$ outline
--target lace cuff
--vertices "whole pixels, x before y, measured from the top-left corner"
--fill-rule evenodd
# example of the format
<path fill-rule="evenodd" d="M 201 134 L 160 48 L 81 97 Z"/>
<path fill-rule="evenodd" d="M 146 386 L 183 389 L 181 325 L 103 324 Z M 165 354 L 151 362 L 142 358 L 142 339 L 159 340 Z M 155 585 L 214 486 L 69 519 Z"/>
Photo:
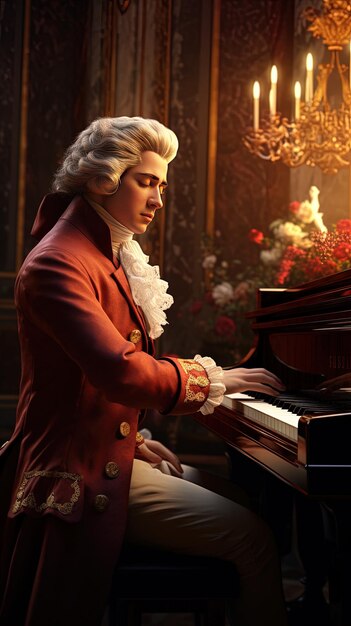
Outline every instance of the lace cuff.
<path fill-rule="evenodd" d="M 203 357 L 200 355 L 196 355 L 193 360 L 197 362 L 205 369 L 210 382 L 210 387 L 209 394 L 205 402 L 199 410 L 205 415 L 212 413 L 217 406 L 221 404 L 224 395 L 226 391 L 226 388 L 223 382 L 223 369 L 219 366 L 217 366 L 214 360 L 210 357 Z"/>

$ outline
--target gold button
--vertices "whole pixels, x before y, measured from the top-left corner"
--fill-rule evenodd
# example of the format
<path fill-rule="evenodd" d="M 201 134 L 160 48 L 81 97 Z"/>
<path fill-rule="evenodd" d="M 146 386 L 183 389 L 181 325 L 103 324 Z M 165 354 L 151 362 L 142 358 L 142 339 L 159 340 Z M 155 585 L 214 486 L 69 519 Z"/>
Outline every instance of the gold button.
<path fill-rule="evenodd" d="M 141 336 L 141 331 L 137 329 L 133 329 L 135 330 L 132 330 L 129 336 L 129 340 L 133 343 L 136 344 L 140 341 L 142 334 Z"/>
<path fill-rule="evenodd" d="M 108 462 L 105 467 L 105 473 L 108 478 L 116 478 L 119 474 L 120 473 L 120 469 L 117 463 L 110 461 L 112 462 Z"/>
<path fill-rule="evenodd" d="M 120 424 L 119 429 L 120 435 L 123 437 L 127 437 L 130 433 L 130 424 L 124 421 Z"/>
<path fill-rule="evenodd" d="M 102 494 L 99 494 L 95 496 L 94 501 L 94 508 L 99 512 L 104 512 L 108 506 L 109 504 L 109 499 L 106 495 Z"/>

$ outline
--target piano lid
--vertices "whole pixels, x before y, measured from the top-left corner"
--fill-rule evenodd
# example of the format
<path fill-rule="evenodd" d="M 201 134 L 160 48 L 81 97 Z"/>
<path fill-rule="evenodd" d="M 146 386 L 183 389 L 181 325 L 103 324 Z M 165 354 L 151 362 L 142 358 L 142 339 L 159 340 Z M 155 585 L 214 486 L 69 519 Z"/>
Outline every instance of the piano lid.
<path fill-rule="evenodd" d="M 345 317 L 350 320 L 351 286 L 351 270 L 344 270 L 346 271 L 331 275 L 289 289 L 269 288 L 260 288 L 258 291 L 258 308 L 246 314 L 248 318 L 260 318 L 268 316 L 272 319 L 297 316 L 301 318 L 304 315 L 309 316 L 315 313 L 322 311 L 326 312 L 330 311 L 335 313 L 338 319 L 340 319 L 340 314 L 345 308 Z"/>
<path fill-rule="evenodd" d="M 312 389 L 325 378 L 332 378 L 351 371 L 351 269 L 289 289 L 259 289 L 260 308 L 247 314 L 256 336 L 254 349 L 242 360 L 241 365 L 245 367 L 264 367 L 276 373 L 290 389 Z"/>

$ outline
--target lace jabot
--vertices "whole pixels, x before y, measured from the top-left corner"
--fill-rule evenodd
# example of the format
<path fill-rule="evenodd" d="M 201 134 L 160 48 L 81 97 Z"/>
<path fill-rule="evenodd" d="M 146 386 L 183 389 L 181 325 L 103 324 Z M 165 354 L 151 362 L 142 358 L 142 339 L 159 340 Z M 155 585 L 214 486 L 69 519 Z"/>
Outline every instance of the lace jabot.
<path fill-rule="evenodd" d="M 149 336 L 154 340 L 164 332 L 163 326 L 168 323 L 165 312 L 173 303 L 173 297 L 167 293 L 168 283 L 160 278 L 159 266 L 150 266 L 148 256 L 144 254 L 139 244 L 133 238 L 133 233 L 116 220 L 100 205 L 91 199 L 88 194 L 84 197 L 109 227 L 111 234 L 111 240 L 113 252 L 119 259 L 129 282 L 134 302 L 141 307 L 147 323 Z"/>

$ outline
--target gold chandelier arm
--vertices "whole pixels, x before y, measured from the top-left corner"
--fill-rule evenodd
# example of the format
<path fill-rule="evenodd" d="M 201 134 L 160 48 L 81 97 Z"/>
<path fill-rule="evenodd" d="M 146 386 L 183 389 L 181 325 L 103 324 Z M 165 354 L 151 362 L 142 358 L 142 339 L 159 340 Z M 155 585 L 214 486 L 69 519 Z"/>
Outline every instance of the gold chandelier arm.
<path fill-rule="evenodd" d="M 342 90 L 342 95 L 344 103 L 349 107 L 351 106 L 351 93 L 350 89 L 349 78 L 347 74 L 348 67 L 344 64 L 340 64 L 339 54 L 340 53 L 336 52 L 336 65 L 338 73 L 340 78 Z"/>

